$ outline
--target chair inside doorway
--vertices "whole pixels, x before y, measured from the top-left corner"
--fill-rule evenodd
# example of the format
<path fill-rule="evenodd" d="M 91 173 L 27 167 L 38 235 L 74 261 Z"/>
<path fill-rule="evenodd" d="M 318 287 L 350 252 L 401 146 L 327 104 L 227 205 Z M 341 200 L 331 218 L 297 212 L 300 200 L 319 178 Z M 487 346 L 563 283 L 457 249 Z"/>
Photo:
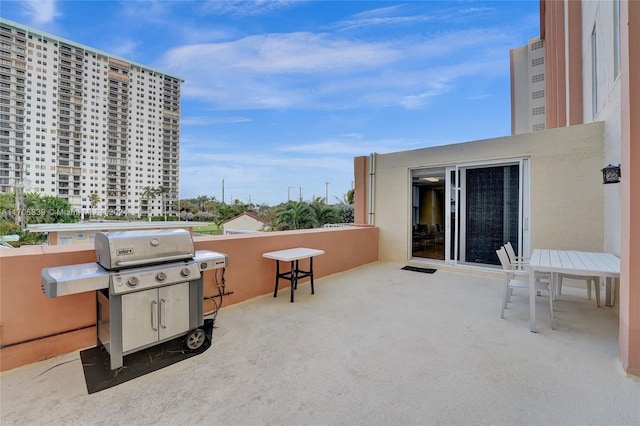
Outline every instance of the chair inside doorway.
<path fill-rule="evenodd" d="M 413 174 L 413 220 L 412 243 L 412 257 L 427 258 L 441 260 L 445 260 L 445 173 L 444 169 L 430 169 L 420 174 Z"/>
<path fill-rule="evenodd" d="M 412 252 L 412 257 L 417 257 L 444 260 L 444 230 L 441 224 L 430 225 L 422 224 L 417 224 L 412 237 L 412 243 L 413 247 Z"/>

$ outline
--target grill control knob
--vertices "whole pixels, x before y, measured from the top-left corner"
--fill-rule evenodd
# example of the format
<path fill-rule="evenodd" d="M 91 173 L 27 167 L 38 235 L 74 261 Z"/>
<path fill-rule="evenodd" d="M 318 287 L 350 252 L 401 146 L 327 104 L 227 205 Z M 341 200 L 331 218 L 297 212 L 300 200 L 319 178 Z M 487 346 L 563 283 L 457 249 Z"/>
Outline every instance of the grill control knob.
<path fill-rule="evenodd" d="M 187 277 L 191 274 L 191 270 L 190 269 L 185 267 L 181 270 L 181 274 L 183 277 Z"/>
<path fill-rule="evenodd" d="M 138 285 L 139 283 L 139 281 L 137 277 L 133 276 L 127 280 L 127 285 L 130 287 L 134 287 Z"/>
<path fill-rule="evenodd" d="M 156 276 L 156 280 L 161 282 L 165 280 L 166 280 L 167 277 L 165 273 L 163 272 L 158 272 Z"/>

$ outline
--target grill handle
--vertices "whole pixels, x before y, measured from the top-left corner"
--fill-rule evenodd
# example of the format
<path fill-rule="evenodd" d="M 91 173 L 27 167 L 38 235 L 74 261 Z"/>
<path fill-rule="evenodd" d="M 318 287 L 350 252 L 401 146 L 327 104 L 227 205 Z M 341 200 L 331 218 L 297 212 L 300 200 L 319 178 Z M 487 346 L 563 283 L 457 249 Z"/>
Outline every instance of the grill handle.
<path fill-rule="evenodd" d="M 190 259 L 193 257 L 189 254 L 182 254 L 178 255 L 174 255 L 162 257 L 157 257 L 152 259 L 154 263 L 157 263 L 178 260 L 183 260 Z M 124 261 L 120 261 L 116 262 L 116 265 L 123 267 L 135 266 L 144 265 L 149 265 L 149 259 L 137 259 L 139 260 Z"/>
<path fill-rule="evenodd" d="M 152 301 L 151 306 L 151 316 L 152 328 L 154 331 L 158 331 L 158 314 L 157 303 L 156 301 Z"/>
<path fill-rule="evenodd" d="M 160 326 L 164 329 L 166 329 L 166 300 L 161 298 L 160 303 Z"/>

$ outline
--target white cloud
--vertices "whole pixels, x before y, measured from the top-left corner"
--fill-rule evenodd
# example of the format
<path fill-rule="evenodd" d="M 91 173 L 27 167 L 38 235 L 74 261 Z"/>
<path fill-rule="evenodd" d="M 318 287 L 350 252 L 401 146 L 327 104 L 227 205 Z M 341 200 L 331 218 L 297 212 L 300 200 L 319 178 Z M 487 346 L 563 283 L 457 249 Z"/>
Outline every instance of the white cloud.
<path fill-rule="evenodd" d="M 22 2 L 24 12 L 35 26 L 51 23 L 56 17 L 61 16 L 57 9 L 57 4 L 56 0 L 29 0 Z"/>
<path fill-rule="evenodd" d="M 503 61 L 509 38 L 504 30 L 465 30 L 445 32 L 431 37 L 420 35 L 399 39 L 389 38 L 383 41 L 370 41 L 340 36 L 336 34 L 299 32 L 248 36 L 230 41 L 184 45 L 168 50 L 156 66 L 186 78 L 182 93 L 184 97 L 199 99 L 220 110 L 277 108 L 322 109 L 351 108 L 361 106 L 399 106 L 407 108 L 425 107 L 430 99 L 445 93 L 455 80 L 473 72 L 490 76 L 496 74 L 496 67 L 486 66 L 497 59 Z M 501 63 L 500 67 L 508 70 L 508 63 Z"/>
<path fill-rule="evenodd" d="M 136 1 L 127 0 L 123 1 L 119 1 L 119 10 L 122 16 L 139 21 L 142 16 L 144 23 L 171 24 L 173 21 L 172 9 L 174 5 L 170 2 L 158 0 L 154 0 Z"/>
<path fill-rule="evenodd" d="M 415 45 L 411 52 L 419 57 L 440 58 L 448 55 L 462 54 L 476 57 L 480 53 L 486 50 L 492 50 L 499 44 L 505 44 L 508 51 L 511 41 L 508 34 L 503 30 L 494 28 L 490 29 L 474 29 L 444 32 L 432 36 L 421 40 L 415 40 Z"/>
<path fill-rule="evenodd" d="M 110 45 L 110 52 L 117 56 L 124 57 L 122 58 L 135 57 L 136 50 L 138 46 L 137 42 L 130 40 L 124 40 L 122 41 L 117 41 Z"/>
<path fill-rule="evenodd" d="M 291 7 L 300 1 L 270 0 L 208 0 L 202 4 L 201 9 L 204 14 L 226 15 L 245 16 L 252 16 L 269 14 L 280 9 Z"/>
<path fill-rule="evenodd" d="M 356 14 L 349 18 L 338 22 L 330 27 L 340 30 L 357 30 L 365 27 L 378 26 L 383 26 L 404 25 L 428 22 L 434 20 L 433 17 L 425 14 L 416 14 L 409 12 L 406 5 L 395 5 L 393 6 L 380 8 L 367 11 Z"/>
<path fill-rule="evenodd" d="M 200 151 L 190 151 L 185 148 L 181 155 L 181 160 L 192 165 L 204 164 L 205 165 L 220 164 L 230 168 L 236 167 L 283 168 L 290 170 L 327 169 L 342 169 L 348 162 L 348 157 L 332 156 L 327 152 L 322 158 L 316 155 L 312 156 L 286 156 L 275 153 L 270 154 L 257 152 L 245 153 L 221 152 L 208 153 Z M 353 167 L 349 162 L 348 166 Z"/>
<path fill-rule="evenodd" d="M 219 117 L 194 116 L 190 117 L 186 117 L 181 119 L 181 125 L 186 126 L 206 126 L 214 124 L 233 123 L 243 123 L 252 121 L 250 118 L 238 116 L 226 117 Z"/>
<path fill-rule="evenodd" d="M 406 109 L 417 109 L 423 107 L 429 103 L 430 99 L 438 95 L 441 91 L 435 90 L 426 92 L 416 95 L 412 95 L 406 96 L 402 98 L 401 103 Z"/>
<path fill-rule="evenodd" d="M 384 43 L 356 42 L 321 34 L 299 32 L 286 34 L 271 34 L 245 37 L 231 42 L 194 44 L 171 49 L 162 60 L 166 66 L 190 71 L 202 69 L 201 60 L 210 63 L 213 67 L 205 68 L 207 72 L 220 73 L 225 71 L 251 73 L 319 73 L 329 70 L 346 70 L 364 66 L 380 65 L 392 61 L 398 53 Z"/>
<path fill-rule="evenodd" d="M 420 142 L 404 139 L 390 139 L 370 140 L 363 137 L 361 134 L 354 134 L 341 135 L 331 139 L 292 145 L 288 145 L 277 147 L 277 150 L 281 152 L 289 152 L 301 154 L 306 154 L 310 157 L 319 154 L 328 155 L 343 156 L 350 159 L 355 156 L 361 155 L 372 152 L 383 153 L 393 152 L 405 149 L 411 149 L 419 146 Z"/>
<path fill-rule="evenodd" d="M 172 49 L 164 55 L 158 67 L 184 77 L 183 95 L 211 102 L 216 107 L 222 109 L 263 108 L 286 108 L 293 106 L 304 108 L 316 108 L 327 104 L 331 82 L 343 78 L 382 68 L 398 59 L 399 52 L 391 46 L 381 43 L 352 41 L 323 34 L 300 33 L 251 36 L 228 42 L 187 45 Z"/>
<path fill-rule="evenodd" d="M 434 9 L 433 12 L 425 13 L 423 7 L 417 7 L 409 2 L 403 4 L 386 7 L 377 8 L 356 14 L 346 19 L 337 22 L 329 27 L 343 31 L 363 29 L 369 27 L 384 27 L 403 26 L 415 24 L 426 26 L 427 23 L 440 23 L 457 24 L 473 22 L 485 17 L 490 14 L 495 12 L 495 8 L 485 7 L 471 7 L 463 8 L 453 7 L 441 9 Z"/>

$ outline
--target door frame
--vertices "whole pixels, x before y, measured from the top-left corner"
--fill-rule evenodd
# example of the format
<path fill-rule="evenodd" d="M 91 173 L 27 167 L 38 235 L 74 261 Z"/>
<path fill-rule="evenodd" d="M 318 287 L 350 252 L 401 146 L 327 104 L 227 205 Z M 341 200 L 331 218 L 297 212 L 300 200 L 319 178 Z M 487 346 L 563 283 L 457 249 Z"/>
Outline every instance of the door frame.
<path fill-rule="evenodd" d="M 408 235 L 409 235 L 408 254 L 408 259 L 412 259 L 412 235 L 413 219 L 415 207 L 413 179 L 415 170 L 436 169 L 445 169 L 445 193 L 448 200 L 445 204 L 445 263 L 455 265 L 463 265 L 483 267 L 484 265 L 459 261 L 461 249 L 460 244 L 464 235 L 465 224 L 460 218 L 465 217 L 466 201 L 464 194 L 464 179 L 467 169 L 513 165 L 519 165 L 518 234 L 518 244 L 517 251 L 523 256 L 530 256 L 530 159 L 526 157 L 518 157 L 463 163 L 451 164 L 444 166 L 438 165 L 414 167 L 409 169 L 410 200 Z M 451 177 L 453 172 L 457 182 L 452 182 Z M 456 219 L 452 224 L 452 213 Z M 438 261 L 436 258 L 427 260 Z M 453 259 L 451 255 L 453 251 Z"/>

